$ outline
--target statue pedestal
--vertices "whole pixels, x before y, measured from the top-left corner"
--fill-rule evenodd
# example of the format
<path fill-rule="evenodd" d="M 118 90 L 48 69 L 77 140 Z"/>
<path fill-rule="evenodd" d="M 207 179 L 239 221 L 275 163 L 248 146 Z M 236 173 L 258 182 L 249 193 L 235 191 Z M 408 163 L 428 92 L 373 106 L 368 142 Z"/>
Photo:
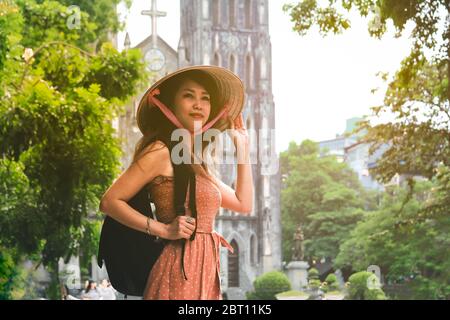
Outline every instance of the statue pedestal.
<path fill-rule="evenodd" d="M 286 267 L 287 271 L 287 275 L 290 281 L 292 286 L 292 290 L 301 290 L 306 287 L 307 287 L 308 283 L 308 275 L 307 271 L 309 267 L 308 263 L 304 261 L 292 261 Z"/>

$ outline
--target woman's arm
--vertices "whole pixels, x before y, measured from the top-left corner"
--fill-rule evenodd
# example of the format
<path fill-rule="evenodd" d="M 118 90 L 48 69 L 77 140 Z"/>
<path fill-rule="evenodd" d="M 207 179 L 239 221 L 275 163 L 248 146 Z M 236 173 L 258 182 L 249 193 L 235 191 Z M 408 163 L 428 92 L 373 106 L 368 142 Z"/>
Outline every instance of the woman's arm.
<path fill-rule="evenodd" d="M 102 198 L 100 204 L 100 210 L 121 223 L 133 229 L 143 232 L 147 232 L 147 217 L 132 208 L 127 202 L 148 183 L 159 174 L 165 170 L 168 163 L 170 163 L 170 153 L 167 147 L 159 141 L 150 146 L 144 152 L 149 151 L 140 159 L 129 167 L 114 183 L 106 192 Z M 169 224 L 164 224 L 153 219 L 148 220 L 150 225 L 149 229 L 151 234 L 158 237 L 171 240 L 176 240 L 182 238 L 189 239 L 195 228 L 195 219 L 188 221 L 187 216 L 178 216 Z"/>
<path fill-rule="evenodd" d="M 218 181 L 218 185 L 222 196 L 222 207 L 247 215 L 251 213 L 253 205 L 253 185 L 252 170 L 250 162 L 249 141 L 247 132 L 243 125 L 243 120 L 242 113 L 235 121 L 231 123 L 231 129 L 234 131 L 230 134 L 237 151 L 237 159 L 238 161 L 237 168 L 236 191 L 221 181 Z"/>
<path fill-rule="evenodd" d="M 253 202 L 253 183 L 251 170 L 251 166 L 248 164 L 238 164 L 236 186 L 236 190 L 234 190 L 229 186 L 223 182 L 219 180 L 215 180 L 217 183 L 221 193 L 222 200 L 221 207 L 243 214 L 248 215 L 252 212 Z"/>
<path fill-rule="evenodd" d="M 105 193 L 102 198 L 100 204 L 100 211 L 110 216 L 121 223 L 131 228 L 142 232 L 146 232 L 147 226 L 147 217 L 137 211 L 127 204 L 130 199 L 163 170 L 162 164 L 170 161 L 168 148 L 159 143 L 155 143 L 148 147 L 148 152 L 140 159 L 129 167 L 112 185 Z M 150 221 L 150 234 L 164 238 L 166 237 L 166 226 L 152 218 Z"/>

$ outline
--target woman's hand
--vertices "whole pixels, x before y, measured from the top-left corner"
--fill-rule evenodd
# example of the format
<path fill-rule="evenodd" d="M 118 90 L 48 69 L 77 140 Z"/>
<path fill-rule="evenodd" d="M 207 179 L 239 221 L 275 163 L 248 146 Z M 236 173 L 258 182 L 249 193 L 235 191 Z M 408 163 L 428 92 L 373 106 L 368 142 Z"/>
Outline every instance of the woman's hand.
<path fill-rule="evenodd" d="M 242 112 L 234 121 L 230 121 L 230 126 L 232 130 L 227 130 L 236 147 L 237 153 L 237 169 L 236 188 L 234 190 L 222 182 L 218 183 L 222 197 L 222 201 L 221 206 L 228 209 L 246 214 L 250 214 L 253 209 L 253 185 L 252 170 L 250 158 L 249 135 L 244 125 Z"/>
<path fill-rule="evenodd" d="M 238 159 L 244 159 L 248 158 L 249 148 L 248 149 L 249 140 L 249 136 L 247 130 L 244 125 L 243 116 L 241 112 L 238 116 L 233 122 L 229 116 L 230 129 L 233 129 L 227 131 L 235 146 L 238 155 Z"/>
<path fill-rule="evenodd" d="M 166 225 L 166 239 L 171 240 L 185 239 L 189 239 L 195 229 L 196 224 L 196 220 L 194 218 L 187 216 L 177 216 L 171 223 Z"/>

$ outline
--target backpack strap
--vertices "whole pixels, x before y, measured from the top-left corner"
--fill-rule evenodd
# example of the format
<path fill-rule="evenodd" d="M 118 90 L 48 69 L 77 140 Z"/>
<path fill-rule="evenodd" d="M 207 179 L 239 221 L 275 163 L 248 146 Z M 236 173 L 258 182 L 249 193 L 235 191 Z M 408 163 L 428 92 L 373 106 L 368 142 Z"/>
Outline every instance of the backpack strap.
<path fill-rule="evenodd" d="M 193 218 L 197 219 L 196 198 L 196 179 L 195 174 L 192 170 L 189 165 L 181 163 L 182 164 L 175 164 L 172 162 L 174 168 L 175 184 L 175 190 L 174 194 L 175 200 L 175 209 L 177 216 L 184 215 L 186 214 L 185 205 L 188 187 L 189 187 L 189 207 L 191 211 Z M 182 248 L 181 267 L 183 275 L 185 280 L 188 280 L 185 270 L 184 264 L 185 248 L 187 241 L 194 240 L 196 233 L 196 228 L 193 233 L 189 239 L 180 239 L 185 243 L 182 243 Z"/>

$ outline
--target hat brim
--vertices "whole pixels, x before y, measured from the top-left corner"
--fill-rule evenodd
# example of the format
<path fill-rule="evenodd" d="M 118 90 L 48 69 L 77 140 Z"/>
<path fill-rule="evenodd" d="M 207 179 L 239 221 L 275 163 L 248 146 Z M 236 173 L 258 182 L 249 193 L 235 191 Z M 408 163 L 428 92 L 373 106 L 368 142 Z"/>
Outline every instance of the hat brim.
<path fill-rule="evenodd" d="M 167 75 L 156 82 L 146 91 L 140 100 L 136 114 L 136 119 L 138 127 L 143 134 L 149 129 L 145 127 L 149 122 L 145 121 L 145 117 L 151 115 L 150 109 L 158 107 L 147 103 L 148 95 L 154 90 L 162 85 L 167 80 L 180 75 L 188 71 L 195 70 L 199 70 L 208 74 L 215 82 L 218 94 L 217 100 L 220 104 L 220 108 L 223 108 L 226 104 L 228 107 L 228 114 L 232 120 L 236 119 L 242 111 L 244 103 L 244 87 L 240 78 L 229 70 L 218 66 L 200 65 L 198 66 L 191 66 L 180 69 L 172 73 Z M 222 131 L 228 128 L 229 126 L 227 119 L 220 119 L 211 127 Z"/>

